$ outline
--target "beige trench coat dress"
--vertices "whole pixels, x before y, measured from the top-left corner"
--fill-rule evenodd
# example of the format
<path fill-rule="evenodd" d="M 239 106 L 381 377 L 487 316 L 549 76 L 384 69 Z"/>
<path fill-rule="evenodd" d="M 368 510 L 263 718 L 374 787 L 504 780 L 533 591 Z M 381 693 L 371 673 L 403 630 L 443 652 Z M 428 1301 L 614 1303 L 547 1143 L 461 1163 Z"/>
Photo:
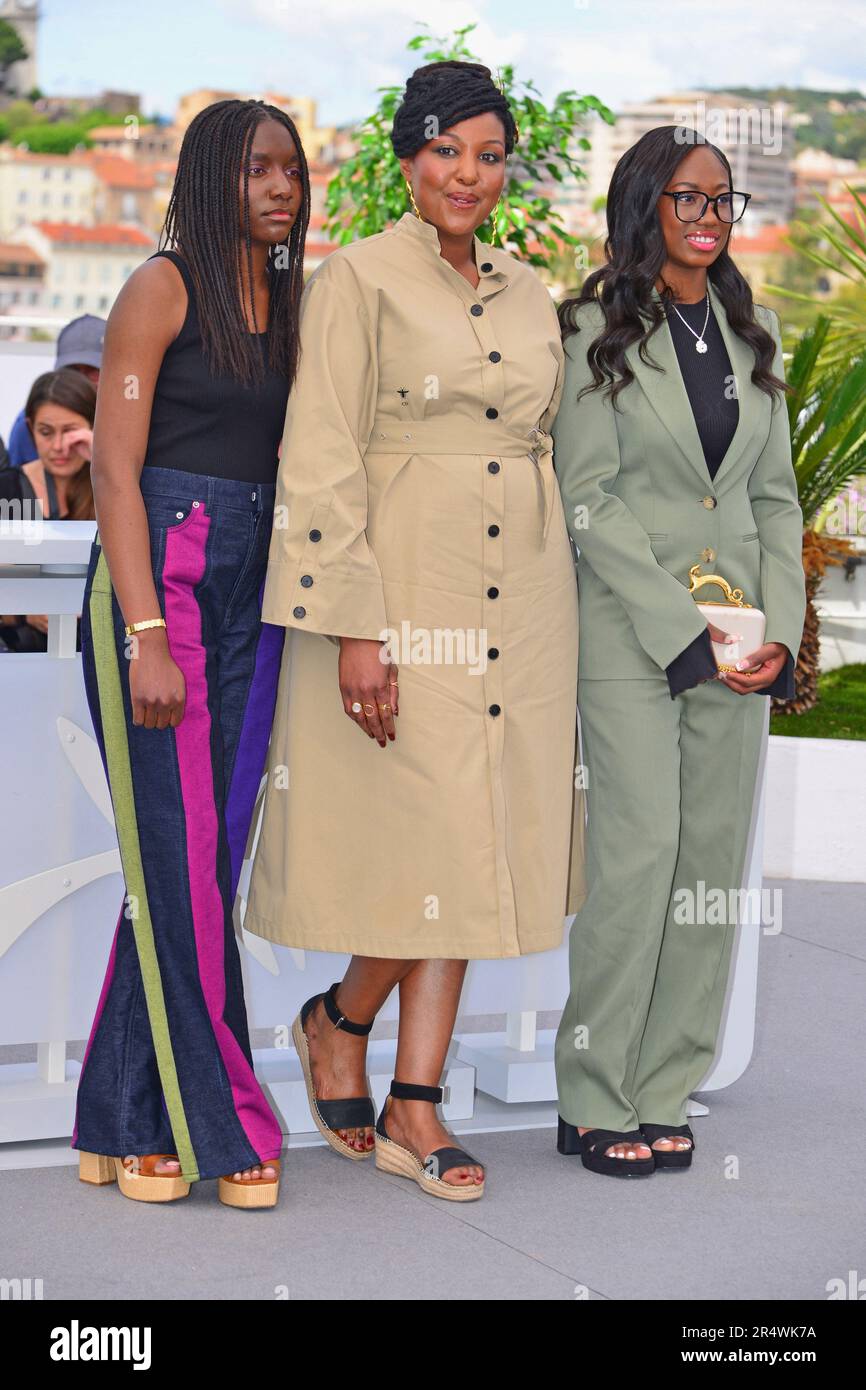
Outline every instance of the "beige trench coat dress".
<path fill-rule="evenodd" d="M 583 786 L 576 772 L 577 593 L 574 560 L 552 462 L 550 427 L 561 392 L 564 360 L 553 302 L 535 273 L 502 250 L 475 240 L 478 290 L 441 257 L 436 228 L 407 212 L 393 228 L 330 254 L 303 291 L 300 371 L 287 409 L 262 619 L 288 628 L 270 748 L 262 823 L 244 925 L 253 933 L 291 947 L 405 959 L 511 957 L 560 945 L 566 916 L 585 900 Z M 397 739 L 382 748 L 345 714 L 338 679 L 339 635 L 386 640 L 400 673 Z"/>

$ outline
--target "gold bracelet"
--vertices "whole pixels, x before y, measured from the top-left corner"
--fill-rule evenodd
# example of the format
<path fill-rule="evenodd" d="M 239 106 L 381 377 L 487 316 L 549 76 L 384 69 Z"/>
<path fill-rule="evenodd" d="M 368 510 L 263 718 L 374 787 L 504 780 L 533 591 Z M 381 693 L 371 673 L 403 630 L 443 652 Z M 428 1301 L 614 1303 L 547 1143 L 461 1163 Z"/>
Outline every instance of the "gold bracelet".
<path fill-rule="evenodd" d="M 125 630 L 125 635 L 130 636 L 138 632 L 149 629 L 160 627 L 165 628 L 167 623 L 163 617 L 144 620 L 126 625 Z"/>

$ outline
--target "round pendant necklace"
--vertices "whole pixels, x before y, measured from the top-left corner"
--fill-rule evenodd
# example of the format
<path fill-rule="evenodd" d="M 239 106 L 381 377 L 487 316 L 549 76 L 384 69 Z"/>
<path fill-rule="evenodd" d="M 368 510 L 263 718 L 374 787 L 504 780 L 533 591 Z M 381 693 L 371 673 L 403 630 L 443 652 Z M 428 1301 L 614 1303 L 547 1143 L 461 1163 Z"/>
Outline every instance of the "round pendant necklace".
<path fill-rule="evenodd" d="M 701 354 L 708 352 L 708 346 L 704 339 L 709 317 L 710 308 L 709 301 L 709 295 L 707 290 L 706 301 L 706 313 L 704 323 L 700 334 L 696 333 L 692 327 L 677 309 L 675 304 L 671 303 L 671 307 L 691 334 L 696 337 L 696 351 Z"/>

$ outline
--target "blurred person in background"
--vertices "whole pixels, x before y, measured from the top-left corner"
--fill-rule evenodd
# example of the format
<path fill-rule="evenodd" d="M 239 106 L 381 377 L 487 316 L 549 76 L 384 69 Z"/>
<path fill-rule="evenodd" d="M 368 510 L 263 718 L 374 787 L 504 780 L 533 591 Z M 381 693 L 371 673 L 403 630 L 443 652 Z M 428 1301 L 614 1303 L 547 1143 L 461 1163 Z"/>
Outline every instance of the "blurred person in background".
<path fill-rule="evenodd" d="M 54 371 L 69 367 L 83 375 L 94 387 L 98 386 L 106 324 L 104 319 L 91 315 L 83 315 L 69 322 L 58 335 Z M 12 425 L 8 443 L 8 466 L 16 467 L 40 457 L 25 407 L 19 413 Z M 4 465 L 0 456 L 0 471 Z"/>
<path fill-rule="evenodd" d="M 90 470 L 96 400 L 96 387 L 78 371 L 64 368 L 41 375 L 34 383 L 23 412 L 26 425 L 36 443 L 37 457 L 17 468 L 0 469 L 0 501 L 8 503 L 6 514 L 15 518 L 17 505 L 23 518 L 93 520 L 95 516 Z M 43 651 L 47 648 L 48 615 L 0 615 L 0 638 L 8 651 Z"/>

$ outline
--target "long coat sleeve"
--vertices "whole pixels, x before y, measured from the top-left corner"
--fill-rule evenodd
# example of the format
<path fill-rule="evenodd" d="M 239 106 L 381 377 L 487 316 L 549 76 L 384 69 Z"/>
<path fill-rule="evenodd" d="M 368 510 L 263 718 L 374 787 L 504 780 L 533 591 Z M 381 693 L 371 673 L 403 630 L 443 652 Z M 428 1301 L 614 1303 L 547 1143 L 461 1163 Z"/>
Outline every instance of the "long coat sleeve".
<path fill-rule="evenodd" d="M 387 624 L 382 579 L 367 538 L 367 479 L 363 457 L 376 409 L 377 389 L 376 324 L 370 318 L 348 261 L 330 256 L 313 275 L 304 289 L 301 313 L 301 356 L 296 383 L 287 409 L 263 609 L 264 621 L 337 637 L 380 638 Z"/>
<path fill-rule="evenodd" d="M 578 397 L 584 387 L 594 382 L 586 349 L 601 325 L 601 313 L 589 305 L 580 313 L 581 331 L 565 340 L 566 365 L 563 397 L 554 427 L 556 467 L 567 520 L 576 544 L 597 577 L 625 608 L 641 646 L 661 672 L 707 625 L 682 583 L 658 562 L 646 532 L 618 491 L 617 482 L 622 466 L 616 413 L 603 387 Z"/>

